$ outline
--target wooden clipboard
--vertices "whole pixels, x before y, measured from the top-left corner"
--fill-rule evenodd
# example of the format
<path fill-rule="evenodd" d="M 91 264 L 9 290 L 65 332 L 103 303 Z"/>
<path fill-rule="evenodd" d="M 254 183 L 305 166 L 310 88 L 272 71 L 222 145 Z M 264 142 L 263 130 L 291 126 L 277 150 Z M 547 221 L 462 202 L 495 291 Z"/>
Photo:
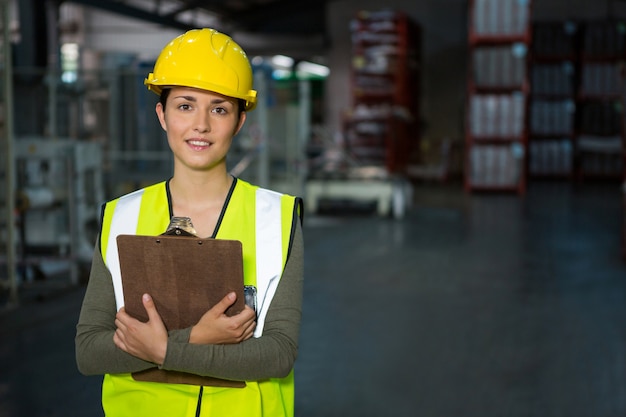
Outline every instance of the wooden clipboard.
<path fill-rule="evenodd" d="M 130 235 L 118 235 L 117 240 L 125 307 L 128 314 L 144 322 L 148 320 L 142 301 L 142 294 L 150 293 L 167 330 L 182 329 L 195 325 L 203 314 L 230 292 L 236 292 L 237 300 L 225 313 L 231 316 L 242 311 L 245 305 L 244 292 L 242 246 L 241 241 L 166 235 L 156 236 Z M 244 387 L 246 382 L 224 380 L 177 372 L 154 369 L 132 374 L 135 380 L 217 386 Z"/>

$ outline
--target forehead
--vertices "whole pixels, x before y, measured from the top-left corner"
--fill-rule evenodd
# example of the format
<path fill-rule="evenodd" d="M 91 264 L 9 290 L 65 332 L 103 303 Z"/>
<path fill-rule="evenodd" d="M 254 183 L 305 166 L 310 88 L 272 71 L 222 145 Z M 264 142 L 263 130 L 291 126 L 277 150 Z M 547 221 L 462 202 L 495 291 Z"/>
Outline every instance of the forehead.
<path fill-rule="evenodd" d="M 176 86 L 172 87 L 167 100 L 181 98 L 197 100 L 204 100 L 224 102 L 228 102 L 236 105 L 237 99 L 232 97 L 227 96 L 214 92 L 206 90 L 189 87 L 179 87 Z"/>

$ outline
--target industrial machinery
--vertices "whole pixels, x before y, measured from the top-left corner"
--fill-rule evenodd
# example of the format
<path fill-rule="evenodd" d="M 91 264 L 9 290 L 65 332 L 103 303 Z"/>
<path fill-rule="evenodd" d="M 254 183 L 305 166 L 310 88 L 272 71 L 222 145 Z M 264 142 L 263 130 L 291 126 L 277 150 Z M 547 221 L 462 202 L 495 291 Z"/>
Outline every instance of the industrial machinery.
<path fill-rule="evenodd" d="M 10 244 L 14 245 L 16 255 L 15 266 L 18 273 L 14 275 L 17 282 L 4 283 L 10 286 L 32 286 L 40 284 L 59 286 L 76 285 L 80 279 L 81 267 L 90 264 L 96 235 L 100 209 L 104 199 L 102 175 L 102 155 L 99 143 L 64 139 L 55 140 L 47 138 L 19 138 L 14 141 L 15 181 L 13 193 L 15 203 L 13 231 L 4 227 L 0 234 L 3 255 Z M 7 263 L 2 255 L 0 262 Z"/>

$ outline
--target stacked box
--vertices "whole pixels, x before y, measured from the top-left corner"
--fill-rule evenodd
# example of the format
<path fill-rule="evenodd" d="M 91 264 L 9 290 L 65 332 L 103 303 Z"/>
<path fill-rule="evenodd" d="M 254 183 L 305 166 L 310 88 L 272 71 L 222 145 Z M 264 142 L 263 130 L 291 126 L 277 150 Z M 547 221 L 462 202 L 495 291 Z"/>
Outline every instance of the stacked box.
<path fill-rule="evenodd" d="M 548 177 L 567 177 L 573 173 L 574 163 L 574 147 L 573 140 L 576 129 L 576 113 L 577 107 L 576 92 L 578 80 L 577 75 L 578 36 L 581 27 L 572 21 L 540 21 L 533 24 L 531 69 L 531 94 L 528 125 L 529 131 L 529 154 L 528 171 L 531 176 Z"/>
<path fill-rule="evenodd" d="M 550 136 L 567 135 L 571 135 L 574 129 L 575 103 L 571 100 L 541 100 L 537 99 L 532 102 L 530 106 L 530 131 L 532 135 Z"/>
<path fill-rule="evenodd" d="M 598 58 L 603 59 L 624 57 L 626 54 L 626 44 L 625 37 L 626 27 L 622 22 L 607 20 L 608 21 L 586 22 L 584 30 L 582 44 L 582 51 L 585 58 Z"/>
<path fill-rule="evenodd" d="M 474 28 L 474 33 L 478 35 L 489 36 L 506 36 L 523 35 L 527 30 L 530 19 L 529 0 L 474 0 L 473 21 Z"/>
<path fill-rule="evenodd" d="M 507 45 L 495 47 L 477 47 L 474 52 L 473 56 L 474 66 L 474 81 L 478 87 L 519 87 L 523 85 L 526 79 L 526 51 L 524 47 L 519 44 L 514 45 Z"/>
<path fill-rule="evenodd" d="M 621 86 L 621 64 L 611 62 L 603 63 L 590 62 L 582 64 L 581 87 L 581 94 L 591 96 L 615 96 L 619 95 Z"/>
<path fill-rule="evenodd" d="M 471 168 L 470 175 L 471 183 L 476 187 L 491 187 L 495 188 L 504 187 L 515 187 L 519 182 L 523 172 L 523 147 L 517 143 L 513 143 L 508 146 L 494 145 L 474 145 L 471 150 L 470 157 L 470 164 Z"/>
<path fill-rule="evenodd" d="M 573 63 L 569 61 L 555 63 L 538 63 L 534 65 L 531 70 L 532 94 L 538 96 L 573 96 L 574 92 L 574 81 L 575 71 Z"/>
<path fill-rule="evenodd" d="M 537 141 L 529 143 L 529 174 L 537 176 L 566 176 L 570 174 L 572 170 L 573 152 L 571 140 L 567 137 L 559 140 L 553 140 Z"/>
<path fill-rule="evenodd" d="M 575 37 L 579 27 L 573 22 L 569 21 L 563 22 L 538 22 L 533 25 L 533 41 L 532 48 L 534 56 L 539 58 L 546 57 L 552 58 L 556 57 L 569 59 L 573 59 L 576 53 L 575 41 Z"/>
<path fill-rule="evenodd" d="M 619 177 L 622 175 L 624 169 L 622 156 L 618 154 L 590 153 L 585 155 L 581 160 L 581 168 L 585 174 L 585 175 L 597 177 L 606 177 L 610 178 Z"/>
<path fill-rule="evenodd" d="M 475 95 L 471 97 L 470 106 L 470 132 L 474 137 L 487 138 L 496 138 L 506 140 L 519 137 L 523 134 L 525 121 L 525 104 L 526 100 L 523 94 L 514 94 L 502 95 L 493 94 L 491 95 Z"/>
<path fill-rule="evenodd" d="M 610 136 L 600 135 L 579 135 L 577 142 L 577 149 L 579 156 L 581 170 L 585 175 L 599 177 L 620 177 L 623 172 L 623 138 L 619 135 Z"/>
<path fill-rule="evenodd" d="M 622 126 L 622 103 L 612 100 L 599 100 L 597 101 L 590 101 L 582 103 L 579 107 L 579 132 L 583 135 L 587 134 L 596 135 L 603 135 L 608 136 L 613 135 L 617 135 L 621 132 Z"/>
<path fill-rule="evenodd" d="M 578 133 L 576 142 L 579 176 L 606 177 L 623 178 L 624 150 L 624 115 L 623 108 L 625 101 L 624 92 L 623 67 L 626 54 L 626 23 L 615 20 L 608 20 L 586 22 L 581 40 L 579 101 L 578 110 Z"/>
<path fill-rule="evenodd" d="M 527 63 L 529 57 L 531 0 L 469 0 L 470 12 L 469 42 L 471 61 L 469 75 L 466 117 L 466 158 L 465 183 L 466 189 L 499 190 L 523 193 L 525 189 L 526 150 L 527 132 L 527 114 L 529 87 L 529 78 Z"/>

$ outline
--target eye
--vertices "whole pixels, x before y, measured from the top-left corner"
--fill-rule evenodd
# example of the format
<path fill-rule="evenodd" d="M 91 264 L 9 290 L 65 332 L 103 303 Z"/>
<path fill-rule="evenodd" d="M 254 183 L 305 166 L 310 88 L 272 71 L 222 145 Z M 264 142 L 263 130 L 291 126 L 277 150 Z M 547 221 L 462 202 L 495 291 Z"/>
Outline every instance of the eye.
<path fill-rule="evenodd" d="M 212 111 L 215 113 L 222 115 L 224 115 L 228 114 L 228 110 L 224 107 L 215 107 Z"/>
<path fill-rule="evenodd" d="M 183 103 L 178 105 L 178 109 L 182 110 L 183 111 L 187 111 L 191 109 L 191 105 L 187 103 Z"/>

